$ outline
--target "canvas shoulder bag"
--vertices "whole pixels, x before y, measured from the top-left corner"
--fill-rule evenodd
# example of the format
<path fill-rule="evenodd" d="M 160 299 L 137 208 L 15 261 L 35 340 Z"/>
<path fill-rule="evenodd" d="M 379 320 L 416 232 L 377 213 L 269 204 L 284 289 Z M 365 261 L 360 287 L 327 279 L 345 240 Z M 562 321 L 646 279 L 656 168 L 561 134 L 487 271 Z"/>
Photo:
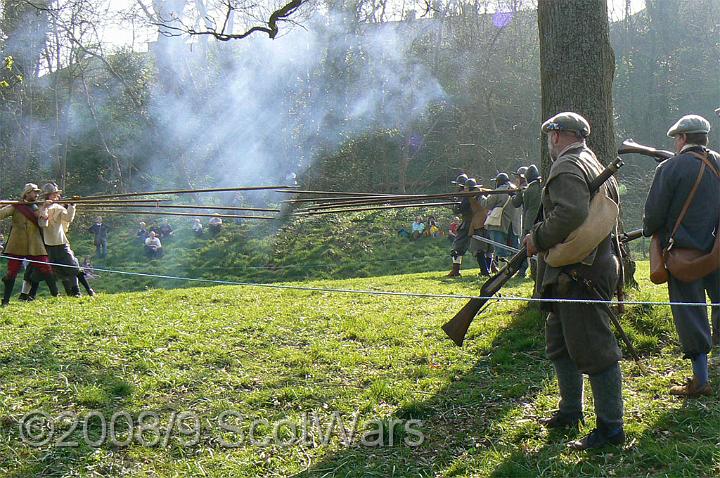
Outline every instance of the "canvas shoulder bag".
<path fill-rule="evenodd" d="M 486 226 L 499 227 L 502 225 L 502 219 L 504 211 L 507 206 L 511 201 L 511 197 L 508 197 L 507 201 L 505 202 L 503 206 L 499 206 L 494 208 L 489 212 L 484 224 Z"/>
<path fill-rule="evenodd" d="M 615 228 L 619 215 L 619 206 L 605 193 L 606 187 L 595 193 L 590 203 L 588 216 L 585 221 L 562 242 L 549 249 L 545 258 L 545 262 L 552 267 L 561 267 L 580 262 L 591 254 L 598 246 Z"/>

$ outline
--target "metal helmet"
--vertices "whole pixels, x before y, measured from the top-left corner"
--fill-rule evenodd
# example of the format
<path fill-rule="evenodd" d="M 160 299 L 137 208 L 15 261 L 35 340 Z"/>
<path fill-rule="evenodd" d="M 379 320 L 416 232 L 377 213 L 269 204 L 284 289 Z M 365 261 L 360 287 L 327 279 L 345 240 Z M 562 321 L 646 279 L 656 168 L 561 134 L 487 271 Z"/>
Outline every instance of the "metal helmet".
<path fill-rule="evenodd" d="M 467 179 L 464 185 L 466 190 L 470 191 L 476 189 L 478 185 L 477 186 L 477 182 L 474 178 L 471 178 Z"/>
<path fill-rule="evenodd" d="M 523 166 L 519 168 L 515 174 L 516 176 L 524 178 L 526 177 L 526 173 L 528 169 L 528 167 Z"/>
<path fill-rule="evenodd" d="M 508 183 L 511 181 L 510 180 L 509 176 L 505 173 L 500 173 L 496 176 L 495 181 L 497 186 L 503 185 Z"/>
<path fill-rule="evenodd" d="M 62 190 L 58 188 L 57 184 L 53 182 L 48 182 L 42 186 L 42 191 L 44 196 L 47 197 L 54 193 L 58 193 L 58 194 L 62 193 Z"/>
<path fill-rule="evenodd" d="M 468 176 L 465 173 L 458 175 L 455 181 L 451 181 L 451 184 L 455 184 L 460 186 L 464 186 L 466 181 L 468 180 Z"/>
<path fill-rule="evenodd" d="M 525 172 L 525 177 L 528 183 L 532 182 L 536 180 L 540 179 L 540 173 L 536 165 L 532 164 L 527 169 L 526 174 Z"/>

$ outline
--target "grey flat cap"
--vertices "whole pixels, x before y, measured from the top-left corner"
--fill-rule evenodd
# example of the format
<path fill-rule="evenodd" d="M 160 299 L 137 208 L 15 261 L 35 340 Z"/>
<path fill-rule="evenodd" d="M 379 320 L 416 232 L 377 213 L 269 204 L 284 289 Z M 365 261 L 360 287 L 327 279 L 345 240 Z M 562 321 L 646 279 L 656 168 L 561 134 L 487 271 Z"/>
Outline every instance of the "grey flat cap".
<path fill-rule="evenodd" d="M 685 134 L 700 133 L 707 134 L 710 130 L 710 124 L 704 117 L 697 115 L 686 115 L 681 118 L 668 130 L 667 135 L 669 137 L 674 137 L 680 134 Z"/>
<path fill-rule="evenodd" d="M 585 137 L 589 136 L 590 132 L 590 126 L 587 120 L 579 114 L 571 112 L 563 112 L 556 115 L 544 122 L 541 128 L 543 133 L 547 134 L 552 131 L 574 131 Z"/>

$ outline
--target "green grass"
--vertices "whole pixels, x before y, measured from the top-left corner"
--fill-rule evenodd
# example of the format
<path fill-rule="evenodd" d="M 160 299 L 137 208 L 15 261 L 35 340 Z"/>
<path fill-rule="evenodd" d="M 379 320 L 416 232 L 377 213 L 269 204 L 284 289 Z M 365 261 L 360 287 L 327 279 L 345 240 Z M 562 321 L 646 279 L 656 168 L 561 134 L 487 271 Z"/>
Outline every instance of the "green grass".
<path fill-rule="evenodd" d="M 150 225 L 153 218 L 133 217 L 132 221 L 126 219 L 110 218 L 112 230 L 109 236 L 109 253 L 106 259 L 92 261 L 97 268 L 219 280 L 275 282 L 279 281 L 360 277 L 442 270 L 450 267 L 451 242 L 446 238 L 422 238 L 414 242 L 398 236 L 397 231 L 402 227 L 409 228 L 415 216 L 433 214 L 447 227 L 451 218 L 449 209 L 434 208 L 426 210 L 403 210 L 377 211 L 297 218 L 283 225 L 272 222 L 247 222 L 240 225 L 227 221 L 218 237 L 207 235 L 199 238 L 194 235 L 187 220 L 170 220 L 175 231 L 174 238 L 163 242 L 165 253 L 164 258 L 150 261 L 145 258 L 142 246 L 135 237 L 137 222 L 143 219 Z M 198 283 L 125 275 L 101 273 L 102 277 L 93 284 L 99 290 L 107 292 L 136 291 L 148 288 L 172 288 L 194 286 Z M 92 257 L 95 252 L 91 234 L 86 232 L 88 217 L 79 217 L 70 229 L 70 239 L 77 258 Z"/>
<path fill-rule="evenodd" d="M 206 287 L 98 295 L 95 299 L 42 299 L 30 304 L 14 303 L 0 315 L 0 475 L 7 477 L 64 476 L 211 476 L 215 477 L 286 476 L 717 476 L 720 472 L 720 406 L 716 397 L 684 402 L 666 395 L 668 386 L 685 378 L 689 366 L 680 356 L 668 309 L 661 307 L 631 308 L 622 321 L 640 348 L 648 374 L 644 376 L 632 361 L 624 361 L 627 446 L 590 453 L 571 452 L 564 445 L 571 436 L 545 432 L 536 421 L 556 407 L 557 391 L 543 348 L 543 320 L 536 308 L 512 302 L 495 303 L 473 323 L 465 348 L 455 348 L 439 328 L 463 304 L 462 300 L 406 298 L 233 287 Z M 337 432 L 327 445 L 312 433 L 314 444 L 225 447 L 222 442 L 236 443 L 240 434 L 220 428 L 219 417 L 228 409 L 243 416 L 227 420 L 247 434 L 252 419 L 301 423 L 305 414 L 317 413 L 324 428 L 337 411 L 347 427 L 357 413 L 360 432 L 375 430 L 380 419 L 386 444 L 392 435 L 394 446 L 367 447 L 355 439 L 346 446 Z M 459 294 L 477 294 L 479 283 L 470 270 L 462 280 L 444 280 L 438 272 L 304 283 L 332 287 Z M 144 410 L 158 413 L 160 437 L 148 431 L 127 445 L 105 443 L 93 448 L 82 435 L 85 422 L 88 441 L 101 442 L 101 422 L 122 411 L 135 421 Z M 34 447 L 21 441 L 19 426 L 25 414 L 39 409 L 53 416 L 56 440 L 80 416 L 80 426 L 67 437 L 79 445 L 66 448 L 53 443 Z M 187 447 L 178 422 L 164 444 L 164 433 L 173 413 L 193 413 L 202 425 L 198 443 Z M 388 432 L 393 420 L 421 419 L 425 442 L 412 448 L 402 441 L 413 436 L 399 426 Z M 664 300 L 667 292 L 642 280 L 636 298 Z M 505 294 L 529 296 L 531 282 L 514 280 Z M 128 437 L 122 416 L 115 431 L 120 442 Z M 272 427 L 264 423 L 256 430 L 260 438 L 270 435 Z M 286 439 L 291 435 L 287 423 L 277 434 Z M 647 266 L 642 263 L 638 277 L 647 276 Z"/>

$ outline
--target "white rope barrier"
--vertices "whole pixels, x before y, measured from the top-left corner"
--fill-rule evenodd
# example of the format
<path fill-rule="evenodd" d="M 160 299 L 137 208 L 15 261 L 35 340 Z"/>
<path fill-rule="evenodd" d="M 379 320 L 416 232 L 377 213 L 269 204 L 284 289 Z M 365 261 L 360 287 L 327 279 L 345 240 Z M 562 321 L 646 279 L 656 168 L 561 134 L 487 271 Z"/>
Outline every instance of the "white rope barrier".
<path fill-rule="evenodd" d="M 388 296 L 422 298 L 457 299 L 469 300 L 474 299 L 501 302 L 554 303 L 560 303 L 626 305 L 682 306 L 697 307 L 720 307 L 720 303 L 695 303 L 651 301 L 635 301 L 629 300 L 621 301 L 586 299 L 536 298 L 497 295 L 488 297 L 469 295 L 437 294 L 429 293 L 387 291 L 303 286 L 283 284 L 275 284 L 196 278 L 167 275 L 115 270 L 96 267 L 92 270 L 103 272 L 131 276 L 216 284 L 249 287 L 329 293 L 343 293 L 380 296 Z M 54 263 L 18 258 L 4 255 L 0 255 L 1 258 L 19 260 L 25 260 L 31 263 L 42 263 L 60 267 L 68 267 L 67 264 Z"/>

